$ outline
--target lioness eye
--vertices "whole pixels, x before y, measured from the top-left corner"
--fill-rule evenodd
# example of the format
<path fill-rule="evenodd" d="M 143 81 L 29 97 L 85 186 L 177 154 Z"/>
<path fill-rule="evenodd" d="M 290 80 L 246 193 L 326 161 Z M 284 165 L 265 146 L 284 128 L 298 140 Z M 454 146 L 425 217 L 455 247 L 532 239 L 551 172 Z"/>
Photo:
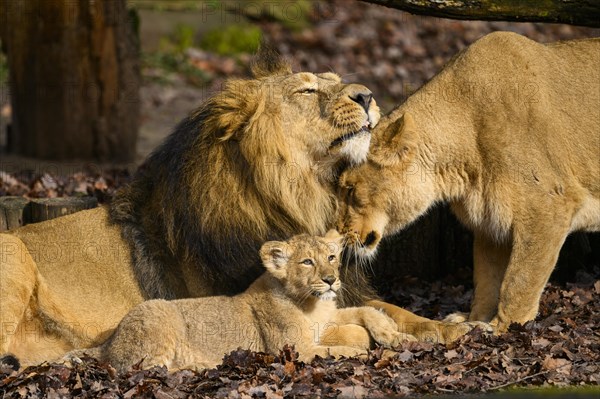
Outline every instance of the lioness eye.
<path fill-rule="evenodd" d="M 313 260 L 311 259 L 306 259 L 301 262 L 301 263 L 308 266 L 313 266 L 314 264 Z"/>
<path fill-rule="evenodd" d="M 329 255 L 328 260 L 329 262 L 333 262 L 336 258 L 335 255 Z"/>

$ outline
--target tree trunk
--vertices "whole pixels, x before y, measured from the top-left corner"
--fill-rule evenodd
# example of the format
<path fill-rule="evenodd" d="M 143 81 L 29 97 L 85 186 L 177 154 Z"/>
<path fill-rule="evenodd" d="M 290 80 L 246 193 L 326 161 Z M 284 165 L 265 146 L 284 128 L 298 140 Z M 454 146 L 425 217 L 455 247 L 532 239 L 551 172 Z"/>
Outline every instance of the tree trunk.
<path fill-rule="evenodd" d="M 124 0 L 2 0 L 3 47 L 7 48 L 13 113 L 13 146 L 9 151 L 22 155 L 48 159 L 72 159 L 130 161 L 134 159 L 139 111 L 139 47 L 129 19 Z"/>
<path fill-rule="evenodd" d="M 434 1 L 424 0 L 363 0 L 361 1 L 382 5 L 415 14 L 454 19 L 473 20 L 535 22 L 560 23 L 592 27 L 600 27 L 600 2 L 596 0 L 557 0 L 535 1 L 505 0 L 438 0 Z"/>

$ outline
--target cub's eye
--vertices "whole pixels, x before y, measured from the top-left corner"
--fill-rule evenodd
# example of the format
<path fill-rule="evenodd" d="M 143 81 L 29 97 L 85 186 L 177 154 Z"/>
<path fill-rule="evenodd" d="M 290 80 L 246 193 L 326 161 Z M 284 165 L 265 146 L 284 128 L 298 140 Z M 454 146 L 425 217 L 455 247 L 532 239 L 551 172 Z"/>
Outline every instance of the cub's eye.
<path fill-rule="evenodd" d="M 336 256 L 334 255 L 329 255 L 328 257 L 328 261 L 331 262 L 333 262 L 336 258 Z"/>
<path fill-rule="evenodd" d="M 312 266 L 314 265 L 314 263 L 312 259 L 306 259 L 301 262 L 303 265 Z"/>

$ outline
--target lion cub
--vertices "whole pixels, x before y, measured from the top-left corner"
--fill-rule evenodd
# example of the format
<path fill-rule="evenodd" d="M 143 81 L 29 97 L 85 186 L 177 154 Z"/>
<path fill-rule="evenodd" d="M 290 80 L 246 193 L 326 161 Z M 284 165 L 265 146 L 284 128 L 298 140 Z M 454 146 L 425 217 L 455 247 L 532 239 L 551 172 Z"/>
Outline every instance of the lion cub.
<path fill-rule="evenodd" d="M 335 299 L 341 287 L 339 272 L 342 238 L 334 229 L 322 237 L 298 235 L 285 242 L 267 242 L 262 246 L 260 253 L 266 272 L 244 292 L 233 297 L 221 296 L 176 300 L 149 300 L 133 308 L 122 320 L 111 337 L 99 347 L 74 351 L 66 355 L 67 360 L 85 353 L 110 363 L 121 371 L 143 359 L 145 366 L 164 365 L 170 369 L 215 367 L 222 359 L 223 355 L 239 347 L 257 351 L 276 352 L 286 344 L 294 344 L 302 361 L 310 361 L 316 356 L 354 356 L 365 352 L 371 344 L 370 337 L 384 346 L 395 346 L 403 339 L 412 338 L 398 332 L 397 326 L 392 319 L 374 308 L 364 307 L 337 309 Z"/>

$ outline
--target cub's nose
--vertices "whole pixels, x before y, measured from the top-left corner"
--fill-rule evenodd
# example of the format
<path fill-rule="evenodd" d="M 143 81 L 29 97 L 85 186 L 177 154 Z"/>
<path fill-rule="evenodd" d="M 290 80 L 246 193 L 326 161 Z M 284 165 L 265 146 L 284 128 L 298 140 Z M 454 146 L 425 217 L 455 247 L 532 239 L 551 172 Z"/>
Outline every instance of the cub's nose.
<path fill-rule="evenodd" d="M 336 281 L 336 277 L 332 275 L 328 275 L 330 276 L 323 277 L 322 280 L 326 283 L 330 285 L 331 285 Z"/>
<path fill-rule="evenodd" d="M 364 110 L 368 113 L 369 107 L 373 97 L 372 93 L 370 91 L 366 92 L 359 92 L 349 96 L 352 100 L 362 106 Z"/>

